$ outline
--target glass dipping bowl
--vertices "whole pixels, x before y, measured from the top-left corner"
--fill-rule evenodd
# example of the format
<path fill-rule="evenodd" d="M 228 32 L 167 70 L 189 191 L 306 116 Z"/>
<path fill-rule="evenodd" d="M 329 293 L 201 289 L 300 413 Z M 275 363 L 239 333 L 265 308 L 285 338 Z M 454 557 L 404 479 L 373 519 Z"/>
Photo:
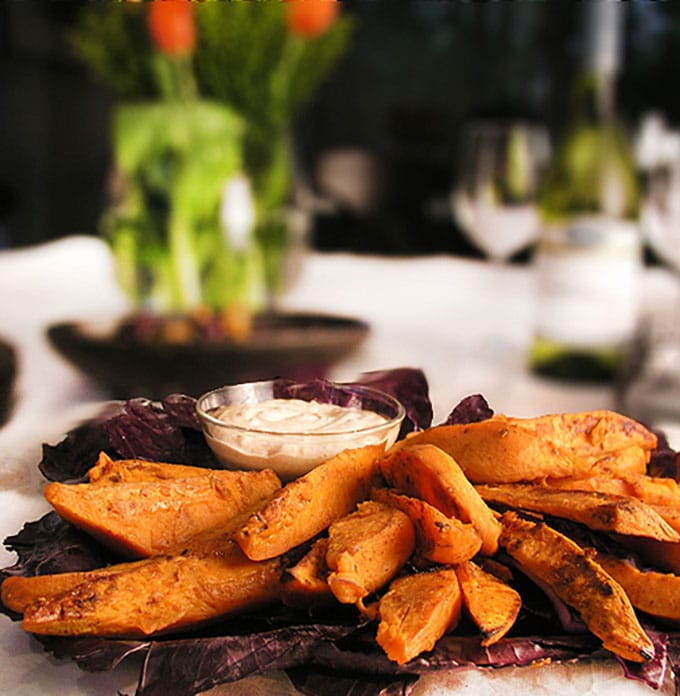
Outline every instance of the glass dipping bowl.
<path fill-rule="evenodd" d="M 382 444 L 387 448 L 396 442 L 405 413 L 403 405 L 390 395 L 372 388 L 318 380 L 306 383 L 294 383 L 289 380 L 271 380 L 224 386 L 206 393 L 197 400 L 196 408 L 206 440 L 219 461 L 227 469 L 273 469 L 283 481 L 292 480 L 342 451 L 367 445 Z M 224 407 L 237 404 L 257 405 L 274 399 L 289 399 L 330 404 L 357 409 L 382 416 L 377 424 L 326 424 L 321 431 L 317 424 L 281 431 L 291 426 L 277 423 L 275 418 L 263 423 L 248 423 L 230 424 L 219 418 L 219 411 Z"/>

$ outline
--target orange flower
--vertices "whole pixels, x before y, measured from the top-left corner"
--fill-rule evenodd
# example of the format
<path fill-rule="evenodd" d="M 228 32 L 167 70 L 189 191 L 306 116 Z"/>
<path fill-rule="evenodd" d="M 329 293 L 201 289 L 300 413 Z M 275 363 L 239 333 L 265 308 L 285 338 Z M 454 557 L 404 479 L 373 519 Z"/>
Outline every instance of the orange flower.
<path fill-rule="evenodd" d="M 154 0 L 149 4 L 148 19 L 148 30 L 154 44 L 158 50 L 167 55 L 178 55 L 191 53 L 196 43 L 196 30 L 191 0 Z"/>
<path fill-rule="evenodd" d="M 320 35 L 330 28 L 338 14 L 340 5 L 336 0 L 288 0 L 287 16 L 288 26 L 292 33 L 308 38 L 312 38 Z"/>

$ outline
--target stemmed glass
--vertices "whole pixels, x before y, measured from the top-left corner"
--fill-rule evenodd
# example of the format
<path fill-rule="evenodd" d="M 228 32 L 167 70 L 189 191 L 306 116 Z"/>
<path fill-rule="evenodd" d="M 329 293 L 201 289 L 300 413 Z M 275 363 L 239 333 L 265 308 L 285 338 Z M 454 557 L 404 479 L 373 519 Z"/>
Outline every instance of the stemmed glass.
<path fill-rule="evenodd" d="M 467 238 L 491 261 L 506 262 L 516 253 L 530 246 L 538 235 L 539 221 L 536 200 L 541 180 L 550 156 L 550 145 L 547 130 L 543 125 L 520 121 L 474 121 L 464 130 L 459 175 L 450 198 L 454 216 Z"/>

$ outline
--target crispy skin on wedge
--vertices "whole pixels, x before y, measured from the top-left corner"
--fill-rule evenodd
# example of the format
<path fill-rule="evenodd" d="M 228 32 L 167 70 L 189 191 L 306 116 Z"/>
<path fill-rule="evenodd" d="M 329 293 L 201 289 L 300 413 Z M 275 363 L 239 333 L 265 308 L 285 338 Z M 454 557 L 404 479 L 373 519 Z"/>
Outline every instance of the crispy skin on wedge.
<path fill-rule="evenodd" d="M 529 484 L 476 485 L 477 492 L 490 504 L 526 510 L 568 519 L 584 524 L 592 529 L 614 533 L 651 538 L 659 541 L 674 542 L 680 541 L 680 535 L 651 507 L 634 498 L 630 498 L 592 491 L 554 489 L 549 487 Z"/>
<path fill-rule="evenodd" d="M 464 607 L 482 634 L 482 646 L 488 646 L 494 644 L 507 634 L 514 624 L 522 605 L 522 599 L 518 592 L 496 576 L 484 570 L 472 561 L 468 561 L 459 565 L 455 569 L 462 593 Z"/>
<path fill-rule="evenodd" d="M 492 555 L 497 551 L 500 526 L 493 512 L 481 498 L 454 459 L 437 446 L 429 444 L 413 445 L 395 450 L 380 461 L 383 476 L 390 486 L 410 496 L 420 498 L 438 509 L 448 517 L 457 517 L 462 521 L 473 525 L 482 540 L 482 550 L 485 554 Z"/>
<path fill-rule="evenodd" d="M 405 576 L 391 582 L 388 592 L 379 600 L 378 611 L 380 620 L 377 632 L 376 639 L 389 658 L 399 664 L 403 664 L 416 657 L 423 652 L 433 649 L 437 641 L 448 631 L 456 627 L 460 619 L 462 608 L 462 600 L 459 584 L 454 569 L 443 568 L 434 571 Z"/>
<path fill-rule="evenodd" d="M 280 486 L 280 481 L 272 470 L 250 472 L 214 471 L 207 475 L 192 478 L 126 482 L 114 485 L 49 483 L 45 488 L 44 496 L 61 517 L 90 534 L 106 546 L 126 557 L 133 558 L 147 557 L 179 550 L 193 537 L 224 525 L 239 514 L 260 507 Z"/>
<path fill-rule="evenodd" d="M 22 627 L 26 631 L 44 635 L 140 638 L 197 627 L 231 615 L 276 601 L 280 595 L 281 562 L 277 559 L 261 563 L 248 560 L 236 545 L 227 543 L 219 553 L 161 556 L 134 564 L 133 568 L 89 580 L 62 594 L 37 601 L 25 608 Z"/>
<path fill-rule="evenodd" d="M 522 518 L 516 512 L 505 512 L 501 518 L 503 529 L 500 541 L 501 545 L 529 577 L 538 578 L 546 584 L 567 604 L 577 610 L 590 631 L 601 640 L 605 648 L 625 659 L 641 663 L 654 657 L 654 646 L 640 625 L 630 601 L 621 586 L 610 576 L 574 542 L 542 522 Z"/>
<path fill-rule="evenodd" d="M 327 582 L 328 570 L 326 562 L 326 555 L 328 547 L 328 537 L 323 537 L 316 540 L 307 554 L 288 570 L 284 578 L 282 590 L 282 602 L 289 606 L 305 608 L 328 604 L 336 601 Z"/>
<path fill-rule="evenodd" d="M 108 485 L 125 482 L 164 480 L 208 475 L 213 471 L 220 470 L 193 466 L 133 459 L 121 460 L 113 460 L 104 452 L 100 452 L 96 463 L 88 472 L 88 479 L 91 484 Z"/>
<path fill-rule="evenodd" d="M 367 498 L 379 475 L 377 460 L 385 451 L 381 445 L 346 450 L 316 467 L 306 474 L 288 483 L 275 494 L 269 503 L 251 517 L 235 534 L 235 538 L 248 557 L 254 560 L 262 560 L 278 556 L 311 539 L 328 527 L 333 521 L 351 512 L 359 502 Z"/>
<path fill-rule="evenodd" d="M 593 551 L 594 558 L 623 588 L 634 607 L 652 616 L 674 622 L 680 621 L 680 576 L 674 574 L 648 570 L 641 570 L 637 568 L 630 562 L 612 555 Z"/>
<path fill-rule="evenodd" d="M 448 517 L 434 506 L 418 498 L 404 495 L 392 489 L 379 488 L 374 490 L 371 495 L 373 499 L 396 508 L 408 515 L 414 526 L 416 534 L 416 550 L 419 557 L 424 560 L 445 565 L 452 565 L 463 562 L 474 557 L 481 549 L 482 541 L 474 526 L 470 523 L 465 523 L 456 518 Z"/>
<path fill-rule="evenodd" d="M 326 562 L 329 571 L 327 582 L 336 598 L 342 603 L 357 603 L 389 582 L 408 560 L 415 548 L 415 531 L 410 518 L 400 510 L 375 501 L 367 501 L 360 504 L 356 511 L 333 522 L 329 528 Z"/>

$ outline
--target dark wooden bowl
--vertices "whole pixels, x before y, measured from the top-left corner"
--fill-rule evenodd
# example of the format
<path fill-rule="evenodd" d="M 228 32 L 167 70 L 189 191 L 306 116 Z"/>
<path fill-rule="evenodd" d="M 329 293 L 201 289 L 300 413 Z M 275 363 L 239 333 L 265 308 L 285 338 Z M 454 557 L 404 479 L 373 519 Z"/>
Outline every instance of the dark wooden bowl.
<path fill-rule="evenodd" d="M 252 336 L 247 342 L 239 343 L 224 339 L 209 339 L 182 344 L 144 340 L 112 332 L 102 335 L 88 329 L 87 324 L 71 322 L 50 326 L 47 331 L 49 340 L 59 353 L 106 390 L 113 399 L 125 399 L 140 396 L 157 399 L 175 392 L 196 396 L 225 384 L 285 377 L 304 380 L 324 376 L 332 365 L 352 352 L 367 336 L 369 328 L 364 322 L 355 319 L 329 315 L 298 313 L 262 315 L 256 319 Z"/>

